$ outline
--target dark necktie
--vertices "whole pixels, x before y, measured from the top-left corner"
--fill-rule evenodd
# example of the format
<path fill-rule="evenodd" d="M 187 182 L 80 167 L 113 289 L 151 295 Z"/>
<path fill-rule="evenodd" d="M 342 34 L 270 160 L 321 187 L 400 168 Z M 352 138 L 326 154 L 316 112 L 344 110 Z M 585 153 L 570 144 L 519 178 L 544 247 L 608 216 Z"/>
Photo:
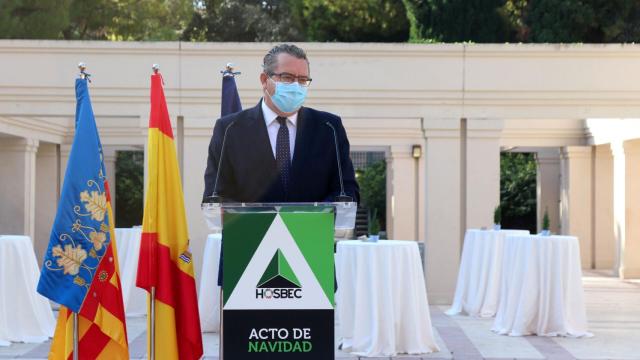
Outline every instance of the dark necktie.
<path fill-rule="evenodd" d="M 288 194 L 288 189 L 291 163 L 290 160 L 290 148 L 289 133 L 287 125 L 287 118 L 283 117 L 276 117 L 280 125 L 277 135 L 276 144 L 276 160 L 281 182 L 282 183 L 285 194 Z"/>

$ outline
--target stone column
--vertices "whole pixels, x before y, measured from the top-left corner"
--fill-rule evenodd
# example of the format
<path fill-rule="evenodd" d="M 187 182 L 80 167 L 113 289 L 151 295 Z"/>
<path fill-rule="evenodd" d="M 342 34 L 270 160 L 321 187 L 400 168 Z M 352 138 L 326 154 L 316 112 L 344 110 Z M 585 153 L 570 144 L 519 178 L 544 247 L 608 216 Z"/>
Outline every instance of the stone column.
<path fill-rule="evenodd" d="M 51 143 L 40 143 L 36 155 L 36 181 L 35 200 L 36 204 L 35 213 L 35 225 L 34 248 L 39 265 L 41 263 L 49 242 L 52 226 L 56 215 L 58 202 L 57 195 L 57 154 L 56 145 Z"/>
<path fill-rule="evenodd" d="M 459 119 L 425 119 L 425 125 L 426 145 L 424 153 L 425 165 L 425 174 L 424 179 L 426 191 L 425 200 L 425 220 L 426 226 L 425 259 L 426 279 L 430 304 L 450 304 L 454 295 L 461 251 L 461 238 L 463 234 L 460 220 L 461 214 L 460 199 L 461 195 L 460 162 L 460 138 Z"/>
<path fill-rule="evenodd" d="M 387 238 L 393 239 L 394 230 L 393 215 L 395 212 L 395 203 L 393 193 L 393 183 L 391 174 L 391 170 L 389 170 L 393 168 L 393 160 L 391 154 L 391 150 L 387 149 L 385 152 L 386 183 L 385 183 L 386 205 L 386 217 L 385 222 L 386 226 L 385 230 Z"/>
<path fill-rule="evenodd" d="M 581 262 L 583 268 L 592 268 L 592 249 L 593 245 L 592 228 L 592 201 L 593 197 L 592 178 L 592 148 L 588 146 L 570 146 L 562 148 L 561 159 L 561 207 L 560 211 L 561 223 L 561 232 L 566 235 L 577 236 L 580 244 Z"/>
<path fill-rule="evenodd" d="M 614 174 L 612 153 L 610 144 L 595 146 L 594 171 L 594 194 L 593 215 L 595 251 L 594 257 L 596 269 L 614 269 L 616 256 L 616 243 L 614 230 L 613 189 Z"/>
<path fill-rule="evenodd" d="M 392 199 L 391 214 L 392 231 L 388 235 L 389 239 L 408 240 L 416 240 L 416 219 L 414 215 L 416 211 L 415 207 L 417 194 L 415 192 L 416 186 L 416 179 L 415 160 L 412 156 L 411 151 L 411 147 L 406 145 L 398 146 L 392 146 L 390 156 L 392 161 L 388 161 L 387 175 L 390 179 Z"/>
<path fill-rule="evenodd" d="M 468 119 L 467 126 L 467 132 L 466 199 L 466 228 L 474 228 L 491 227 L 493 223 L 493 211 L 500 201 L 500 137 L 502 126 L 502 120 L 478 119 Z"/>
<path fill-rule="evenodd" d="M 537 227 L 538 231 L 542 231 L 542 223 L 545 210 L 547 211 L 550 222 L 550 231 L 556 234 L 560 233 L 560 218 L 559 214 L 560 208 L 560 151 L 556 148 L 546 148 L 536 152 L 537 178 Z"/>
<path fill-rule="evenodd" d="M 640 204 L 638 200 L 640 196 L 640 152 L 640 139 L 612 144 L 614 168 L 614 198 L 614 230 L 617 246 L 617 257 L 616 266 L 619 276 L 624 279 L 635 278 L 640 278 L 640 220 Z"/>
<path fill-rule="evenodd" d="M 0 141 L 0 162 L 4 168 L 0 175 L 0 183 L 2 187 L 0 194 L 0 202 L 4 205 L 0 207 L 0 233 L 7 234 L 27 235 L 34 239 L 35 233 L 35 218 L 36 168 L 36 154 L 39 144 L 38 140 L 22 138 L 11 138 Z"/>

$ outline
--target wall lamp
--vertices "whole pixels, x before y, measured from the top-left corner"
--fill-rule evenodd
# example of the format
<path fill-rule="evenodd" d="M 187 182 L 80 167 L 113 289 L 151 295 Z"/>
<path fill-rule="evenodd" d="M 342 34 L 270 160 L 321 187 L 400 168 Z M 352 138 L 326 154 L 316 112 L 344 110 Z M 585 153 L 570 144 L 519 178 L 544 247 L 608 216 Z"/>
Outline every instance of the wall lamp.
<path fill-rule="evenodd" d="M 421 145 L 413 145 L 412 148 L 412 157 L 416 159 L 419 159 L 422 155 L 422 150 Z"/>

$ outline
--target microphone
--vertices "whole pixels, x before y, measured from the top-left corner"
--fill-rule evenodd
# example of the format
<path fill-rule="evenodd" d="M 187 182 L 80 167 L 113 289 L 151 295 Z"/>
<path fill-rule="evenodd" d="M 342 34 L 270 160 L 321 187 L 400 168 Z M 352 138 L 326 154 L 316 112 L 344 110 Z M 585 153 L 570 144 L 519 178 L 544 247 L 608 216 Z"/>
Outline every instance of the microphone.
<path fill-rule="evenodd" d="M 343 177 L 341 165 L 339 147 L 337 138 L 337 134 L 335 128 L 329 121 L 325 121 L 325 124 L 332 129 L 336 153 L 336 157 L 339 177 L 340 187 L 340 195 L 336 197 L 336 202 L 351 202 L 353 201 L 352 197 L 346 195 L 344 190 Z"/>
<path fill-rule="evenodd" d="M 226 140 L 227 135 L 230 128 L 235 124 L 236 120 L 233 120 L 226 128 L 223 137 L 221 148 L 220 159 L 219 158 L 216 174 L 213 190 L 211 195 L 206 197 L 203 202 L 208 203 L 222 203 L 222 197 L 217 194 L 217 186 L 219 179 L 223 159 Z"/>

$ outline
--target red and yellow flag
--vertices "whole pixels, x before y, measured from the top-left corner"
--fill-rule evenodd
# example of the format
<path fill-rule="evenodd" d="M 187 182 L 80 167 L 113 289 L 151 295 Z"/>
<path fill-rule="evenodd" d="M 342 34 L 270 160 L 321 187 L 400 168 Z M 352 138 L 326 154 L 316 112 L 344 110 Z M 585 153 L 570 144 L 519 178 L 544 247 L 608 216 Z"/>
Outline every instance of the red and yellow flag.
<path fill-rule="evenodd" d="M 203 352 L 192 257 L 189 251 L 189 242 L 183 194 L 172 129 L 162 86 L 162 78 L 160 74 L 151 75 L 151 108 L 148 139 L 148 171 L 149 177 L 143 221 L 143 229 L 136 285 L 150 292 L 155 286 L 155 355 L 157 359 L 199 359 Z"/>

